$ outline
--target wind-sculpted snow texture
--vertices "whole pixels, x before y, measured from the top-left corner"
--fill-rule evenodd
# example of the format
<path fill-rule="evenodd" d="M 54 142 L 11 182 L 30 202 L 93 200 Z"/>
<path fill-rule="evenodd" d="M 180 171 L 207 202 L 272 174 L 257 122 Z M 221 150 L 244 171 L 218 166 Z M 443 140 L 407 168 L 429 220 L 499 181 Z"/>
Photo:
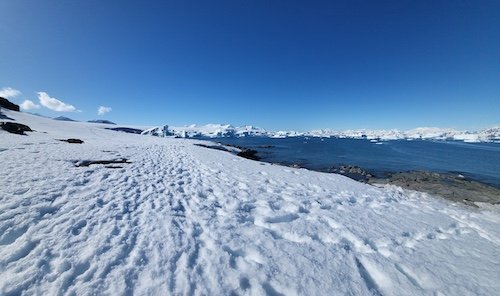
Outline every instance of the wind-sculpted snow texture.
<path fill-rule="evenodd" d="M 266 164 L 241 158 L 226 152 L 195 146 L 193 140 L 149 137 L 106 130 L 96 123 L 60 122 L 15 112 L 6 112 L 8 116 L 37 130 L 26 137 L 0 131 L 0 295 L 102 295 L 434 295 L 496 295 L 500 288 L 500 215 L 495 207 L 475 209 L 419 193 L 404 191 L 397 187 L 378 188 L 356 182 L 342 176 Z M 76 168 L 75 160 L 129 159 L 119 168 L 107 168 L 99 164 Z M 78 137 L 85 142 L 76 146 L 54 139 Z"/>

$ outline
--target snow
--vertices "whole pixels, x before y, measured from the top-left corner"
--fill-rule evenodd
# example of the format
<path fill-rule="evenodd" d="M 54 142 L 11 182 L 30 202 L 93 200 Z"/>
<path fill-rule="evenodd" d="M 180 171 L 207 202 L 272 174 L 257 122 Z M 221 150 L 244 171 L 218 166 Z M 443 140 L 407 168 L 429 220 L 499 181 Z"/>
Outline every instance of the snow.
<path fill-rule="evenodd" d="M 482 205 L 478 209 L 394 186 L 376 187 L 356 182 L 343 176 L 272 165 L 240 158 L 229 153 L 193 145 L 204 141 L 154 137 L 116 132 L 104 129 L 106 124 L 56 121 L 23 113 L 1 110 L 7 116 L 36 130 L 24 137 L 0 131 L 0 283 L 0 295 L 102 294 L 107 295 L 135 294 L 140 295 L 237 295 L 496 295 L 500 287 L 500 218 L 498 206 Z M 116 159 L 125 158 L 132 162 L 113 169 L 100 165 L 75 168 L 74 161 Z M 69 144 L 56 139 L 77 138 L 84 140 L 84 144 Z"/>

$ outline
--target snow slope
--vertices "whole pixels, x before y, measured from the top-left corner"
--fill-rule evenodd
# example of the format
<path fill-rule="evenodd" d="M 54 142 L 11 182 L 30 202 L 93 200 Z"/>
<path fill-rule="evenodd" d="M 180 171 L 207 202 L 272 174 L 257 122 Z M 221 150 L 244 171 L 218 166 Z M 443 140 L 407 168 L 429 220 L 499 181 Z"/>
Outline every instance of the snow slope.
<path fill-rule="evenodd" d="M 6 110 L 6 115 L 37 130 L 26 137 L 0 132 L 0 295 L 7 295 L 102 295 L 346 295 L 498 295 L 500 266 L 500 218 L 498 209 L 491 206 L 476 209 L 396 187 L 379 188 L 357 182 L 342 176 L 266 164 L 237 157 L 232 154 L 192 145 L 201 141 L 143 136 L 104 130 L 103 125 L 79 122 L 63 122 Z M 74 161 L 125 158 L 132 162 L 113 169 L 100 165 L 75 168 Z M 69 144 L 55 139 L 81 138 L 85 144 Z"/>

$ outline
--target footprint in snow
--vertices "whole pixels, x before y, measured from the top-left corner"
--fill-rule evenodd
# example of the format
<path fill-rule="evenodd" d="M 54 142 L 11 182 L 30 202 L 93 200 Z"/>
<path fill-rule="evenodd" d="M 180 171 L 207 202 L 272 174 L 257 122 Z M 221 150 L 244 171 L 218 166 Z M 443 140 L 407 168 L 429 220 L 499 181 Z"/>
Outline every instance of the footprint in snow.
<path fill-rule="evenodd" d="M 71 232 L 74 235 L 79 235 L 81 232 L 82 228 L 86 226 L 87 225 L 87 221 L 85 220 L 81 220 L 73 226 Z"/>

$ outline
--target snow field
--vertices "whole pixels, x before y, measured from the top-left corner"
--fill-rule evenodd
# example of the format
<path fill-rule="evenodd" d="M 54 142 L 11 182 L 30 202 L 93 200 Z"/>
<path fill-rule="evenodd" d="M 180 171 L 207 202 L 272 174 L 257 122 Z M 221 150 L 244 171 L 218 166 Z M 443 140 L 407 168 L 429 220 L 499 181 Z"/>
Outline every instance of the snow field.
<path fill-rule="evenodd" d="M 391 186 L 379 188 L 359 183 L 342 176 L 266 164 L 237 157 L 231 154 L 192 145 L 201 141 L 140 136 L 104 130 L 98 124 L 59 122 L 15 112 L 4 113 L 38 131 L 25 136 L 0 133 L 0 295 L 94 295 L 155 295 L 162 294 L 187 295 L 496 295 L 500 287 L 497 276 L 500 271 L 500 235 L 498 207 L 475 209 L 441 199 Z M 73 161 L 126 158 L 132 162 L 113 169 L 100 165 L 76 168 Z M 69 144 L 55 140 L 70 137 L 81 138 L 85 144 Z"/>

